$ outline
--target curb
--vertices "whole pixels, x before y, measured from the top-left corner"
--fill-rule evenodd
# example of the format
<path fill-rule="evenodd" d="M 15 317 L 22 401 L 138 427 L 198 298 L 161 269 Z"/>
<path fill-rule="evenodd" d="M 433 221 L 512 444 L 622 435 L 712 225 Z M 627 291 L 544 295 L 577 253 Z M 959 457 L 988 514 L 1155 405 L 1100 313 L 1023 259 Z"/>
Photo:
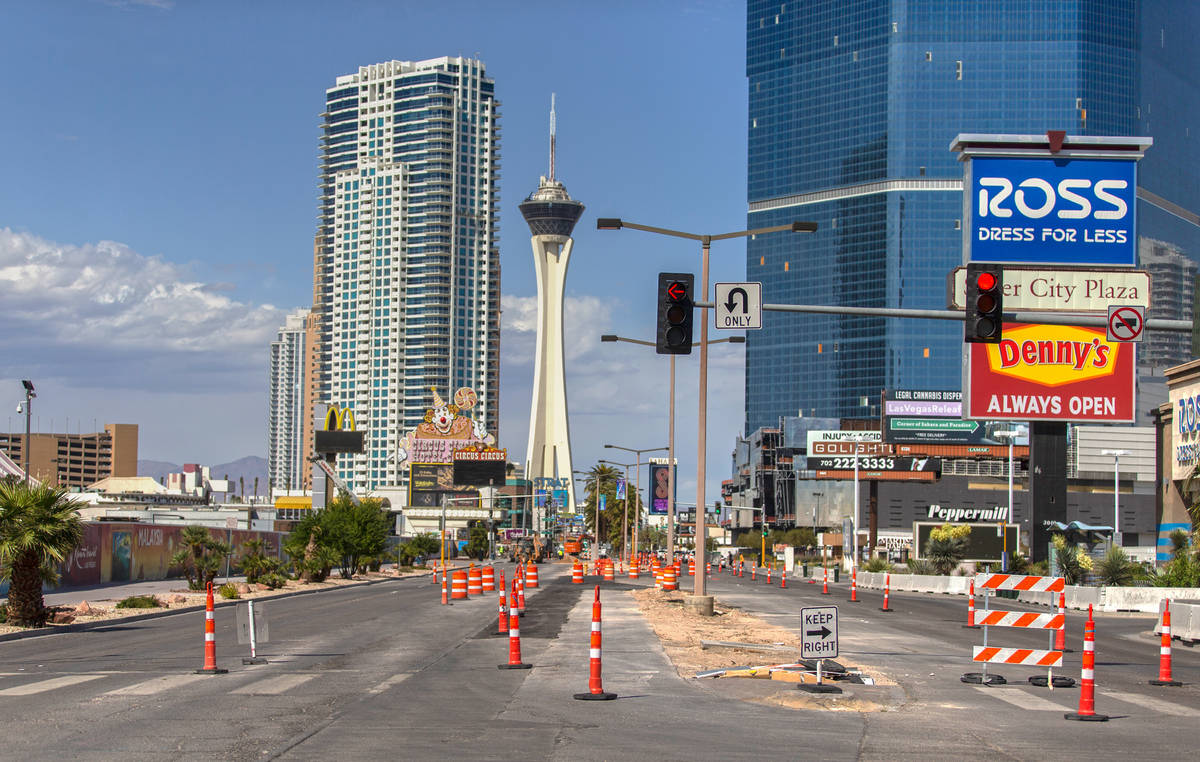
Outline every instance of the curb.
<path fill-rule="evenodd" d="M 12 633 L 0 634 L 0 642 L 84 631 L 119 625 L 130 622 L 137 622 L 205 610 L 205 604 L 99 621 L 38 628 Z M 353 584 L 334 587 L 298 590 L 273 596 L 263 596 L 254 600 L 277 600 L 335 590 L 339 590 L 392 582 L 421 579 L 433 575 L 431 573 L 416 575 L 405 578 L 396 578 L 360 581 Z M 230 599 L 214 602 L 214 609 L 236 605 L 244 601 L 237 599 Z"/>

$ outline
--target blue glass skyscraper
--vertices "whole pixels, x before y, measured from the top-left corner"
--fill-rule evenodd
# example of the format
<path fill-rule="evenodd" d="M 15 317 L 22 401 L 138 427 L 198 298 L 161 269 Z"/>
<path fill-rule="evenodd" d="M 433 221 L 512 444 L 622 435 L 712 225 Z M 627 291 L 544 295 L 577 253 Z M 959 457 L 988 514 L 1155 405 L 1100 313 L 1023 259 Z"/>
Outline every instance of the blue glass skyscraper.
<path fill-rule="evenodd" d="M 825 304 L 872 307 L 945 308 L 946 275 L 962 261 L 962 167 L 948 147 L 957 133 L 1042 134 L 1053 128 L 1075 135 L 1141 135 L 1155 138 L 1140 168 L 1139 187 L 1188 210 L 1200 210 L 1200 184 L 1194 170 L 1200 158 L 1200 94 L 1194 38 L 1200 30 L 1200 5 L 1153 0 L 1031 0 L 987 3 L 970 0 L 813 0 L 803 3 L 748 0 L 747 69 L 749 93 L 748 228 L 812 219 L 821 225 L 815 236 L 764 236 L 747 243 L 747 278 L 762 283 L 766 303 Z M 960 386 L 961 323 L 939 321 L 769 313 L 761 331 L 748 332 L 746 368 L 746 432 L 777 424 L 780 416 L 877 417 L 882 388 L 951 389 Z M 1140 236 L 1167 242 L 1195 260 L 1200 256 L 1200 230 L 1142 200 L 1138 206 Z"/>

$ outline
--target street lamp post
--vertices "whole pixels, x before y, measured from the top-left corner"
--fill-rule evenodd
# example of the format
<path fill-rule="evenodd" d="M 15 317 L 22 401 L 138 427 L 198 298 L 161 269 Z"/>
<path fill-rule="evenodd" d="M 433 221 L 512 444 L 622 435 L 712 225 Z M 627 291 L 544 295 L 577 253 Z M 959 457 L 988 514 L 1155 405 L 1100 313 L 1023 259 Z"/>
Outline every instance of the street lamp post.
<path fill-rule="evenodd" d="M 599 496 L 600 484 L 599 473 L 595 473 L 594 496 L 594 539 L 592 549 L 592 560 L 595 569 L 599 561 L 600 545 L 600 515 Z M 586 477 L 592 475 L 584 471 L 574 470 L 572 473 Z"/>
<path fill-rule="evenodd" d="M 622 542 L 623 546 L 622 553 L 623 560 L 626 565 L 630 564 L 628 529 L 628 508 L 630 488 L 628 476 L 630 467 L 636 468 L 636 464 L 627 464 L 601 459 L 599 462 L 604 464 L 623 467 L 625 470 L 625 491 L 622 533 Z"/>
<path fill-rule="evenodd" d="M 1119 547 L 1123 545 L 1119 522 L 1119 460 L 1120 456 L 1130 454 L 1130 451 L 1117 449 L 1111 450 L 1102 450 L 1102 455 L 1112 455 L 1114 458 L 1114 522 L 1113 545 Z"/>
<path fill-rule="evenodd" d="M 653 452 L 663 450 L 670 450 L 666 447 L 662 447 L 639 449 L 631 448 L 609 444 L 605 444 L 603 448 L 610 449 L 616 449 L 634 453 L 636 458 L 635 474 L 635 478 L 637 493 L 640 500 L 640 460 L 642 453 Z M 673 495 L 668 497 L 668 526 L 673 518 Z M 669 469 L 669 475 L 674 472 L 673 461 Z M 634 541 L 636 544 L 637 534 L 637 528 L 635 523 Z"/>
<path fill-rule="evenodd" d="M 21 380 L 25 391 L 25 399 L 23 403 L 25 418 L 25 436 L 23 442 L 23 461 L 24 481 L 27 486 L 30 478 L 29 472 L 30 468 L 31 441 L 30 443 L 31 431 L 31 419 L 32 399 L 37 396 L 35 392 L 33 383 L 29 380 Z M 20 412 L 20 405 L 17 411 Z"/>
<path fill-rule="evenodd" d="M 697 241 L 701 243 L 701 299 L 707 303 L 709 296 L 708 288 L 709 274 L 709 250 L 712 241 L 746 237 L 775 232 L 816 232 L 818 223 L 796 221 L 789 224 L 738 231 L 714 235 L 691 233 L 634 223 L 617 218 L 601 218 L 597 220 L 597 229 L 608 230 L 626 228 Z M 701 320 L 699 363 L 699 392 L 697 442 L 698 451 L 697 468 L 697 493 L 695 503 L 702 513 L 705 502 L 707 391 L 708 322 L 706 318 Z M 698 568 L 705 568 L 705 543 L 707 532 L 705 527 L 702 539 L 696 543 L 695 561 Z M 695 578 L 694 596 L 706 596 L 706 579 L 704 574 L 697 574 Z M 705 606 L 703 610 L 710 611 L 711 606 Z"/>
<path fill-rule="evenodd" d="M 1013 489 L 1014 479 L 1013 470 L 1014 466 L 1013 451 L 1014 441 L 1017 436 L 1023 432 L 1019 430 L 1004 430 L 994 432 L 995 436 L 1003 437 L 1008 439 L 1008 521 L 1014 521 Z M 1007 532 L 1002 521 L 1001 528 L 1003 541 L 1002 558 L 1002 567 L 1001 571 L 1007 573 L 1008 567 Z"/>
<path fill-rule="evenodd" d="M 674 533 L 674 493 L 675 462 L 674 449 L 675 417 L 675 355 L 671 354 L 670 358 L 669 401 L 669 438 L 668 455 L 671 465 L 669 472 L 668 487 L 668 514 L 667 551 L 669 556 L 673 557 Z M 624 342 L 653 347 L 657 345 L 653 342 L 628 338 L 610 334 L 601 335 L 601 342 Z M 745 343 L 745 337 L 739 335 L 708 341 L 707 344 L 730 343 Z"/>
<path fill-rule="evenodd" d="M 815 491 L 811 494 L 817 498 L 816 504 L 813 510 L 812 519 L 812 530 L 815 544 L 816 541 L 816 534 L 817 520 L 820 504 L 820 500 L 824 493 L 823 491 Z"/>

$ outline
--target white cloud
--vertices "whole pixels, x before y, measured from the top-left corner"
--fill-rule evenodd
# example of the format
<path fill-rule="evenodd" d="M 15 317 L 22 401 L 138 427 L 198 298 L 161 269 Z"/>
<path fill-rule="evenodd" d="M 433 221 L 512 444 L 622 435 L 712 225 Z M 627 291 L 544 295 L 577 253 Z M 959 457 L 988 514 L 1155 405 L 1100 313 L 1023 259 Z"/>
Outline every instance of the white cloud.
<path fill-rule="evenodd" d="M 140 389 L 245 389 L 262 387 L 268 344 L 283 320 L 284 311 L 270 305 L 250 305 L 224 295 L 225 284 L 204 284 L 190 279 L 184 269 L 155 257 L 143 256 L 123 244 L 106 241 L 74 247 L 5 228 L 0 229 L 0 323 L 5 326 L 4 370 L 19 371 L 27 376 L 49 376 L 93 385 Z"/>

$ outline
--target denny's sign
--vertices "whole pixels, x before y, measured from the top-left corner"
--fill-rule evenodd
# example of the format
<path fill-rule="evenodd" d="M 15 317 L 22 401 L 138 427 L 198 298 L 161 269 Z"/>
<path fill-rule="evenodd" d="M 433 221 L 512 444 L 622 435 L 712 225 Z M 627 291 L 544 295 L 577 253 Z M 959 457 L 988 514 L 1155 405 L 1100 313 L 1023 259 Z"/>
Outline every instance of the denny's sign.
<path fill-rule="evenodd" d="M 968 419 L 1115 422 L 1132 422 L 1135 417 L 1135 359 L 1133 343 L 1108 342 L 1104 329 L 1034 324 L 1005 323 L 1003 338 L 998 344 L 968 344 L 964 346 L 963 417 Z"/>

